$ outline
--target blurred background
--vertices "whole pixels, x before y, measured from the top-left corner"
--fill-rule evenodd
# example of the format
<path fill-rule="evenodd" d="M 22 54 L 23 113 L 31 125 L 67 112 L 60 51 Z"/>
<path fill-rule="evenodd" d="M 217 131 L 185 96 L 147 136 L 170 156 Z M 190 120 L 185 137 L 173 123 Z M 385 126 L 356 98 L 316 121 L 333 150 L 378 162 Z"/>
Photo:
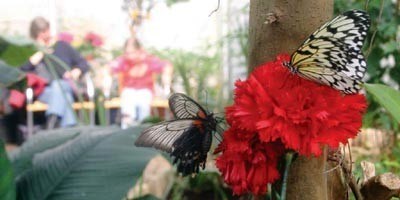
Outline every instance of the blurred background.
<path fill-rule="evenodd" d="M 121 91 L 121 81 L 118 75 L 112 74 L 112 62 L 124 53 L 124 42 L 130 38 L 136 38 L 146 51 L 160 59 L 171 63 L 173 69 L 171 85 L 162 83 L 160 76 L 154 78 L 155 82 L 153 91 L 158 103 L 161 113 L 164 114 L 165 102 L 170 91 L 183 92 L 203 103 L 207 103 L 208 107 L 215 112 L 221 112 L 223 108 L 229 101 L 233 87 L 233 82 L 239 78 L 245 78 L 247 74 L 246 62 L 247 56 L 248 1 L 226 1 L 222 3 L 215 1 L 186 0 L 168 1 L 137 0 L 109 1 L 96 2 L 92 1 L 44 1 L 28 2 L 20 0 L 1 2 L 0 27 L 2 46 L 0 58 L 11 66 L 18 67 L 25 64 L 36 51 L 34 41 L 29 35 L 29 27 L 32 20 L 39 15 L 48 20 L 50 27 L 50 34 L 58 40 L 67 42 L 85 59 L 90 67 L 89 73 L 77 83 L 84 101 L 92 100 L 97 101 L 105 96 L 106 100 L 115 100 L 106 102 L 106 108 L 98 108 L 92 109 L 96 113 L 89 123 L 105 124 L 106 117 L 109 124 L 121 123 L 121 116 L 118 110 Z M 33 97 L 34 125 L 40 118 L 39 113 L 45 111 L 42 104 Z M 90 88 L 95 90 L 94 97 L 88 97 Z M 74 98 L 77 102 L 79 94 L 74 94 Z M 20 142 L 22 138 L 12 138 Z M 85 114 L 79 113 L 83 119 Z"/>

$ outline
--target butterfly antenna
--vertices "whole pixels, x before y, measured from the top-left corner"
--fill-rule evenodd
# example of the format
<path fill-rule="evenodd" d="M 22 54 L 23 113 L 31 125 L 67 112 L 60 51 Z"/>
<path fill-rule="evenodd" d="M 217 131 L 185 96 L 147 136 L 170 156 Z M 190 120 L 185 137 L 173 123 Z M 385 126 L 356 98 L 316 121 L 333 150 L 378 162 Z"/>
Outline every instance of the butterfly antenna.
<path fill-rule="evenodd" d="M 206 109 L 209 114 L 210 112 L 208 108 L 208 91 L 206 90 L 204 90 L 206 99 L 205 103 L 206 101 Z"/>

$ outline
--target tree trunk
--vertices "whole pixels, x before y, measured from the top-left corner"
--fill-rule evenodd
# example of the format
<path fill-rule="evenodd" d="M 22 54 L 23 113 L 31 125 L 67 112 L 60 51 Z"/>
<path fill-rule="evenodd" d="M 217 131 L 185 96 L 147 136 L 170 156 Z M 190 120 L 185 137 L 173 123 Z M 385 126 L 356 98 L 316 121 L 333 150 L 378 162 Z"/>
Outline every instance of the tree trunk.
<path fill-rule="evenodd" d="M 274 60 L 277 53 L 292 52 L 313 32 L 326 21 L 332 17 L 333 9 L 333 0 L 321 0 L 317 1 L 309 0 L 300 0 L 296 1 L 284 0 L 250 0 L 249 44 L 249 62 L 250 70 L 264 62 Z M 272 22 L 274 17 L 276 17 L 277 21 Z M 272 23 L 267 24 L 264 23 L 268 21 Z"/>
<path fill-rule="evenodd" d="M 318 1 L 308 0 L 291 1 L 287 0 L 250 0 L 249 44 L 249 71 L 261 64 L 268 61 L 273 61 L 277 53 L 289 53 L 294 52 L 305 39 L 320 26 L 325 22 L 332 17 L 333 9 L 333 0 L 322 0 Z M 327 189 L 327 177 L 325 172 L 326 168 L 326 150 L 324 155 L 318 158 L 313 158 L 298 157 L 293 163 L 289 172 L 287 191 L 287 200 L 320 200 L 331 199 L 328 194 Z"/>

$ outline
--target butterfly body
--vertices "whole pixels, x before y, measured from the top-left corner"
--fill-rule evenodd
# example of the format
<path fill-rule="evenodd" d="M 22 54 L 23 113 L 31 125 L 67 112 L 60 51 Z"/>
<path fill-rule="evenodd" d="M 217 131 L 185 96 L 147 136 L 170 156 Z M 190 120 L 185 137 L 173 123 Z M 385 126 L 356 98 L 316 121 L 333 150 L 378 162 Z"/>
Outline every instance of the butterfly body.
<path fill-rule="evenodd" d="M 288 68 L 291 72 L 304 78 L 330 86 L 347 94 L 357 93 L 361 88 L 362 80 L 366 71 L 366 63 L 361 51 L 363 43 L 370 25 L 370 19 L 366 12 L 358 10 L 350 10 L 336 17 L 323 25 L 312 34 L 303 43 L 291 56 L 290 62 L 284 63 L 284 66 Z"/>
<path fill-rule="evenodd" d="M 184 176 L 192 174 L 198 173 L 200 168 L 204 169 L 207 157 L 207 154 L 210 149 L 212 141 L 212 133 L 216 130 L 217 122 L 212 113 L 209 113 L 191 98 L 183 94 L 175 93 L 169 99 L 169 106 L 176 119 L 159 123 L 144 130 L 135 142 L 135 146 L 152 147 L 167 152 L 174 158 L 172 163 L 177 164 L 177 171 Z"/>

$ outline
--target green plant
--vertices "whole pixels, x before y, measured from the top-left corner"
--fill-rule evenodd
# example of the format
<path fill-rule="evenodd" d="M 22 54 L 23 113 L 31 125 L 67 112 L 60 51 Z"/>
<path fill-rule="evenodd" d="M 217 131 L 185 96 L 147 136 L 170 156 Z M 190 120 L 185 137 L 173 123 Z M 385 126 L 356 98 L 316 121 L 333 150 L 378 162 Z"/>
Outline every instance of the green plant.
<path fill-rule="evenodd" d="M 204 54 L 172 49 L 166 49 L 161 51 L 152 50 L 152 52 L 163 59 L 171 61 L 174 68 L 174 74 L 173 81 L 177 82 L 182 85 L 185 93 L 198 101 L 212 110 L 217 109 L 222 109 L 225 101 L 220 93 L 223 85 L 221 78 L 222 74 L 220 66 L 220 55 L 217 53 L 212 54 L 211 56 Z M 209 83 L 214 82 L 213 85 Z"/>
<path fill-rule="evenodd" d="M 16 192 L 14 180 L 14 176 L 13 172 L 12 167 L 8 159 L 8 157 L 5 150 L 5 146 L 3 142 L 3 141 L 0 140 L 0 199 L 5 200 L 15 200 L 16 198 Z"/>
<path fill-rule="evenodd" d="M 0 199 L 9 200 L 16 200 L 16 191 L 14 179 L 14 174 L 11 163 L 9 161 L 7 154 L 6 154 L 4 142 L 0 138 Z M 21 81 L 25 76 L 21 71 L 15 68 L 8 66 L 7 64 L 0 60 L 0 88 L 12 87 L 17 82 Z"/>
<path fill-rule="evenodd" d="M 231 197 L 232 192 L 227 188 L 225 187 L 219 173 L 213 172 L 209 172 L 205 171 L 207 172 L 202 172 L 198 174 L 193 178 L 187 178 L 189 177 L 184 178 L 178 177 L 175 182 L 173 186 L 169 195 L 168 199 L 174 200 L 187 199 L 205 199 L 224 200 L 233 198 Z"/>
<path fill-rule="evenodd" d="M 37 200 L 44 199 L 95 199 L 97 200 L 122 199 L 130 188 L 141 175 L 143 170 L 147 163 L 157 152 L 147 149 L 141 148 L 137 148 L 133 145 L 137 134 L 141 131 L 142 127 L 137 127 L 125 130 L 121 130 L 116 127 L 75 127 L 77 128 L 62 129 L 40 133 L 34 136 L 24 144 L 21 148 L 10 155 L 12 163 L 16 170 L 17 195 L 18 199 L 33 199 Z"/>
<path fill-rule="evenodd" d="M 346 1 L 348 0 L 335 0 L 334 9 L 335 14 L 341 13 L 344 11 L 352 9 L 360 9 L 365 10 L 370 14 L 371 20 L 371 26 L 364 48 L 364 52 L 367 59 L 367 65 L 368 83 L 389 84 L 391 87 L 398 88 L 400 84 L 400 52 L 399 39 L 397 35 L 399 30 L 398 25 L 400 22 L 400 16 L 399 1 L 386 1 L 382 0 L 378 1 L 358 0 Z M 380 103 L 376 101 L 376 98 L 372 98 L 371 94 L 367 93 L 369 104 L 367 113 L 364 117 L 363 127 L 379 127 L 389 129 L 398 129 L 398 124 L 389 117 L 388 117 L 387 113 L 381 111 L 382 109 Z M 395 58 L 394 66 L 382 66 L 381 63 L 382 59 L 386 59 L 390 57 Z"/>
<path fill-rule="evenodd" d="M 144 124 L 149 123 L 153 124 L 158 123 L 163 121 L 160 117 L 156 116 L 148 116 L 150 117 L 146 117 L 145 119 L 142 119 L 144 120 L 140 123 Z"/>
<path fill-rule="evenodd" d="M 373 96 L 379 104 L 383 106 L 391 116 L 395 119 L 394 123 L 400 123 L 400 92 L 392 88 L 385 85 L 379 84 L 365 84 L 365 87 L 369 94 Z"/>
<path fill-rule="evenodd" d="M 26 82 L 24 79 L 25 77 L 25 73 L 18 69 L 10 66 L 4 62 L 0 59 L 0 88 L 4 89 L 7 88 L 17 89 L 22 90 L 22 88 L 25 88 Z"/>
<path fill-rule="evenodd" d="M 0 36 L 0 59 L 4 61 L 8 64 L 14 66 L 19 66 L 26 62 L 31 55 L 36 52 L 36 48 L 31 40 L 26 39 L 25 37 L 19 36 L 8 37 L 4 36 Z"/>

